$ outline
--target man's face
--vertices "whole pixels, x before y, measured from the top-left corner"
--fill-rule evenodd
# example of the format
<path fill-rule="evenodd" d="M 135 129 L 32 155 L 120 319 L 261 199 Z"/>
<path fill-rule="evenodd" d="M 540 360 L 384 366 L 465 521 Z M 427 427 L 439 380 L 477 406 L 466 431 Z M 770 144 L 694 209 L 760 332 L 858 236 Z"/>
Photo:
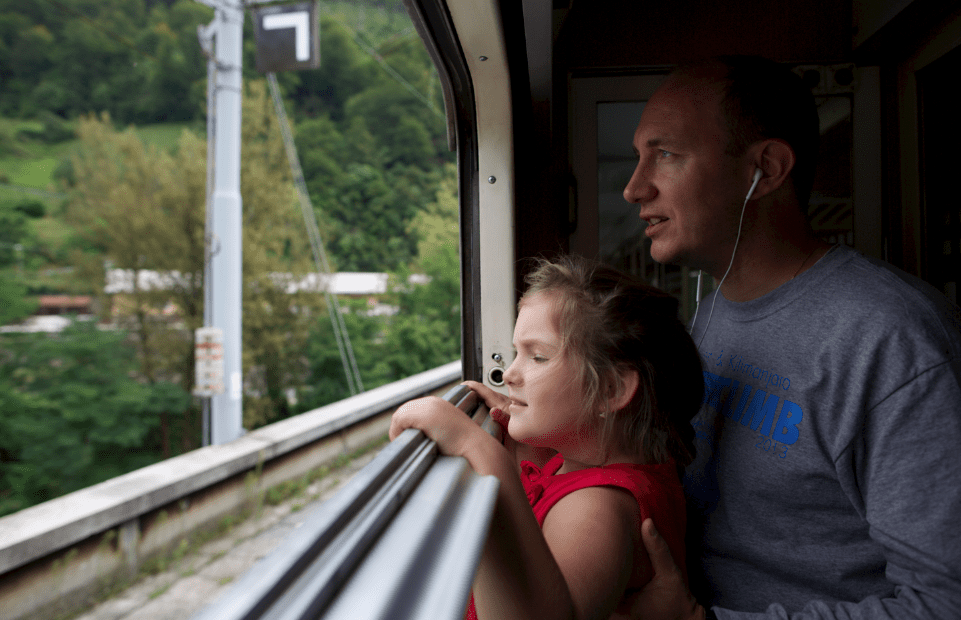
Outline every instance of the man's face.
<path fill-rule="evenodd" d="M 652 239 L 651 254 L 657 262 L 680 264 L 702 269 L 719 277 L 718 269 L 725 270 L 732 251 L 743 201 L 753 170 L 748 168 L 745 158 L 737 158 L 728 154 L 729 134 L 723 119 L 717 87 L 709 82 L 688 77 L 669 77 L 646 105 L 632 141 L 639 162 L 624 192 L 625 200 L 640 205 L 640 217 L 648 223 L 645 234 Z"/>

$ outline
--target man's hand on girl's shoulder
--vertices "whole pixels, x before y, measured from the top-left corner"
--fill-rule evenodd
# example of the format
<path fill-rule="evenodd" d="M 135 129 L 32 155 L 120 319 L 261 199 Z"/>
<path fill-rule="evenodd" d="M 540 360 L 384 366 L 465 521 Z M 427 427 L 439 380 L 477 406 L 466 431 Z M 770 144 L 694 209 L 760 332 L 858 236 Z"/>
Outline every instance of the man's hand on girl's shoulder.
<path fill-rule="evenodd" d="M 652 521 L 649 517 L 642 525 L 642 539 L 650 557 L 654 572 L 652 580 L 638 592 L 631 603 L 631 618 L 638 620 L 705 620 L 710 617 L 705 608 L 698 604 L 688 588 L 681 570 L 676 566 L 666 541 L 658 533 Z"/>

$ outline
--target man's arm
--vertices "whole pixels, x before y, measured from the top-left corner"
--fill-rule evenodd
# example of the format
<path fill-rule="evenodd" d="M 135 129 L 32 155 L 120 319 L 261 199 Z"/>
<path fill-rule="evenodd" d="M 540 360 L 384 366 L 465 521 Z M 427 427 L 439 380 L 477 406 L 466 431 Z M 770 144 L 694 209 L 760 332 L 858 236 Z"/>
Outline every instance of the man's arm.
<path fill-rule="evenodd" d="M 695 600 L 675 563 L 666 542 L 657 532 L 651 520 L 647 519 L 642 526 L 642 537 L 655 572 L 653 579 L 632 601 L 632 618 L 639 620 L 747 620 L 869 619 L 901 618 L 910 617 L 890 608 L 890 600 L 873 597 L 857 603 L 842 602 L 832 605 L 822 601 L 812 601 L 801 612 L 789 614 L 781 605 L 774 603 L 763 613 L 740 612 L 718 608 L 706 609 Z M 909 591 L 900 593 L 903 597 L 912 599 L 921 608 L 916 596 Z M 917 618 L 927 618 L 922 615 L 911 615 Z"/>
<path fill-rule="evenodd" d="M 961 609 L 961 527 L 956 522 L 961 510 L 961 462 L 956 453 L 961 440 L 961 393 L 957 360 L 915 376 L 876 406 L 864 425 L 861 441 L 854 443 L 838 467 L 841 483 L 870 527 L 870 534 L 886 557 L 885 575 L 893 590 L 891 597 L 870 596 L 858 601 L 813 600 L 791 613 L 774 600 L 764 612 L 743 612 L 717 608 L 711 609 L 719 620 L 836 620 L 860 619 L 883 620 L 957 620 Z M 653 599 L 662 600 L 663 615 L 633 613 L 633 617 L 648 620 L 692 620 L 702 608 L 696 604 L 660 536 L 650 535 L 646 525 L 642 535 L 655 569 L 655 578 L 638 596 L 638 601 Z M 643 609 L 640 603 L 632 605 L 632 610 Z"/>

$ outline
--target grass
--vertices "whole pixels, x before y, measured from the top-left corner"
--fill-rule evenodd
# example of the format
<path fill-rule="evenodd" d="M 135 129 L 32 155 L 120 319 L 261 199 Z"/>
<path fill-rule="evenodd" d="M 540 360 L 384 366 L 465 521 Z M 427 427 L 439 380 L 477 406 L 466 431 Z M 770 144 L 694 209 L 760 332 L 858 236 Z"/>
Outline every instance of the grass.
<path fill-rule="evenodd" d="M 47 154 L 28 159 L 17 157 L 0 160 L 0 167 L 8 180 L 9 184 L 53 192 L 55 188 L 53 181 L 53 173 L 60 164 L 60 160 L 55 155 Z"/>
<path fill-rule="evenodd" d="M 38 128 L 40 123 L 7 118 L 0 118 L 0 135 L 6 136 L 8 147 L 5 152 L 0 152 L 0 180 L 5 184 L 57 193 L 61 192 L 54 181 L 53 173 L 61 164 L 75 153 L 79 144 L 79 140 L 70 140 L 53 144 L 47 144 L 37 141 L 18 138 L 16 132 L 23 128 Z M 204 132 L 203 126 L 195 123 L 164 123 L 136 126 L 135 131 L 144 143 L 168 149 L 174 149 L 183 131 Z M 19 197 L 30 197 L 21 191 Z M 0 200 L 8 198 L 0 193 Z M 5 189 L 8 194 L 13 190 Z"/>
<path fill-rule="evenodd" d="M 277 505 L 289 499 L 299 497 L 313 482 L 326 477 L 342 468 L 355 459 L 381 447 L 389 441 L 385 436 L 376 439 L 352 452 L 339 455 L 328 465 L 321 466 L 308 472 L 298 479 L 286 481 L 267 490 L 264 494 L 263 501 L 268 505 Z M 302 509 L 305 504 L 298 502 L 292 505 L 291 511 L 294 512 Z"/>

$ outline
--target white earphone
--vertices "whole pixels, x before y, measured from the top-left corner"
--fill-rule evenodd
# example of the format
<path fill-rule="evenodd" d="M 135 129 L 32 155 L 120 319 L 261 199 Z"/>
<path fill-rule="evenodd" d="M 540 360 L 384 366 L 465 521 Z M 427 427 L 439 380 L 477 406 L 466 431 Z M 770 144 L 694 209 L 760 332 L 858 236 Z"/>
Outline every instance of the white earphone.
<path fill-rule="evenodd" d="M 714 306 L 716 302 L 721 286 L 726 278 L 733 264 L 738 244 L 740 239 L 746 205 L 752 196 L 759 182 L 763 175 L 760 168 L 756 168 L 750 188 L 744 200 L 740 217 L 738 231 L 731 257 L 728 267 L 717 287 L 717 291 L 712 302 L 707 324 L 697 345 L 699 349 L 712 318 Z M 696 306 L 695 313 L 690 325 L 691 332 L 693 333 L 693 329 L 696 322 L 701 296 L 701 283 L 703 272 L 699 270 L 696 288 Z"/>

